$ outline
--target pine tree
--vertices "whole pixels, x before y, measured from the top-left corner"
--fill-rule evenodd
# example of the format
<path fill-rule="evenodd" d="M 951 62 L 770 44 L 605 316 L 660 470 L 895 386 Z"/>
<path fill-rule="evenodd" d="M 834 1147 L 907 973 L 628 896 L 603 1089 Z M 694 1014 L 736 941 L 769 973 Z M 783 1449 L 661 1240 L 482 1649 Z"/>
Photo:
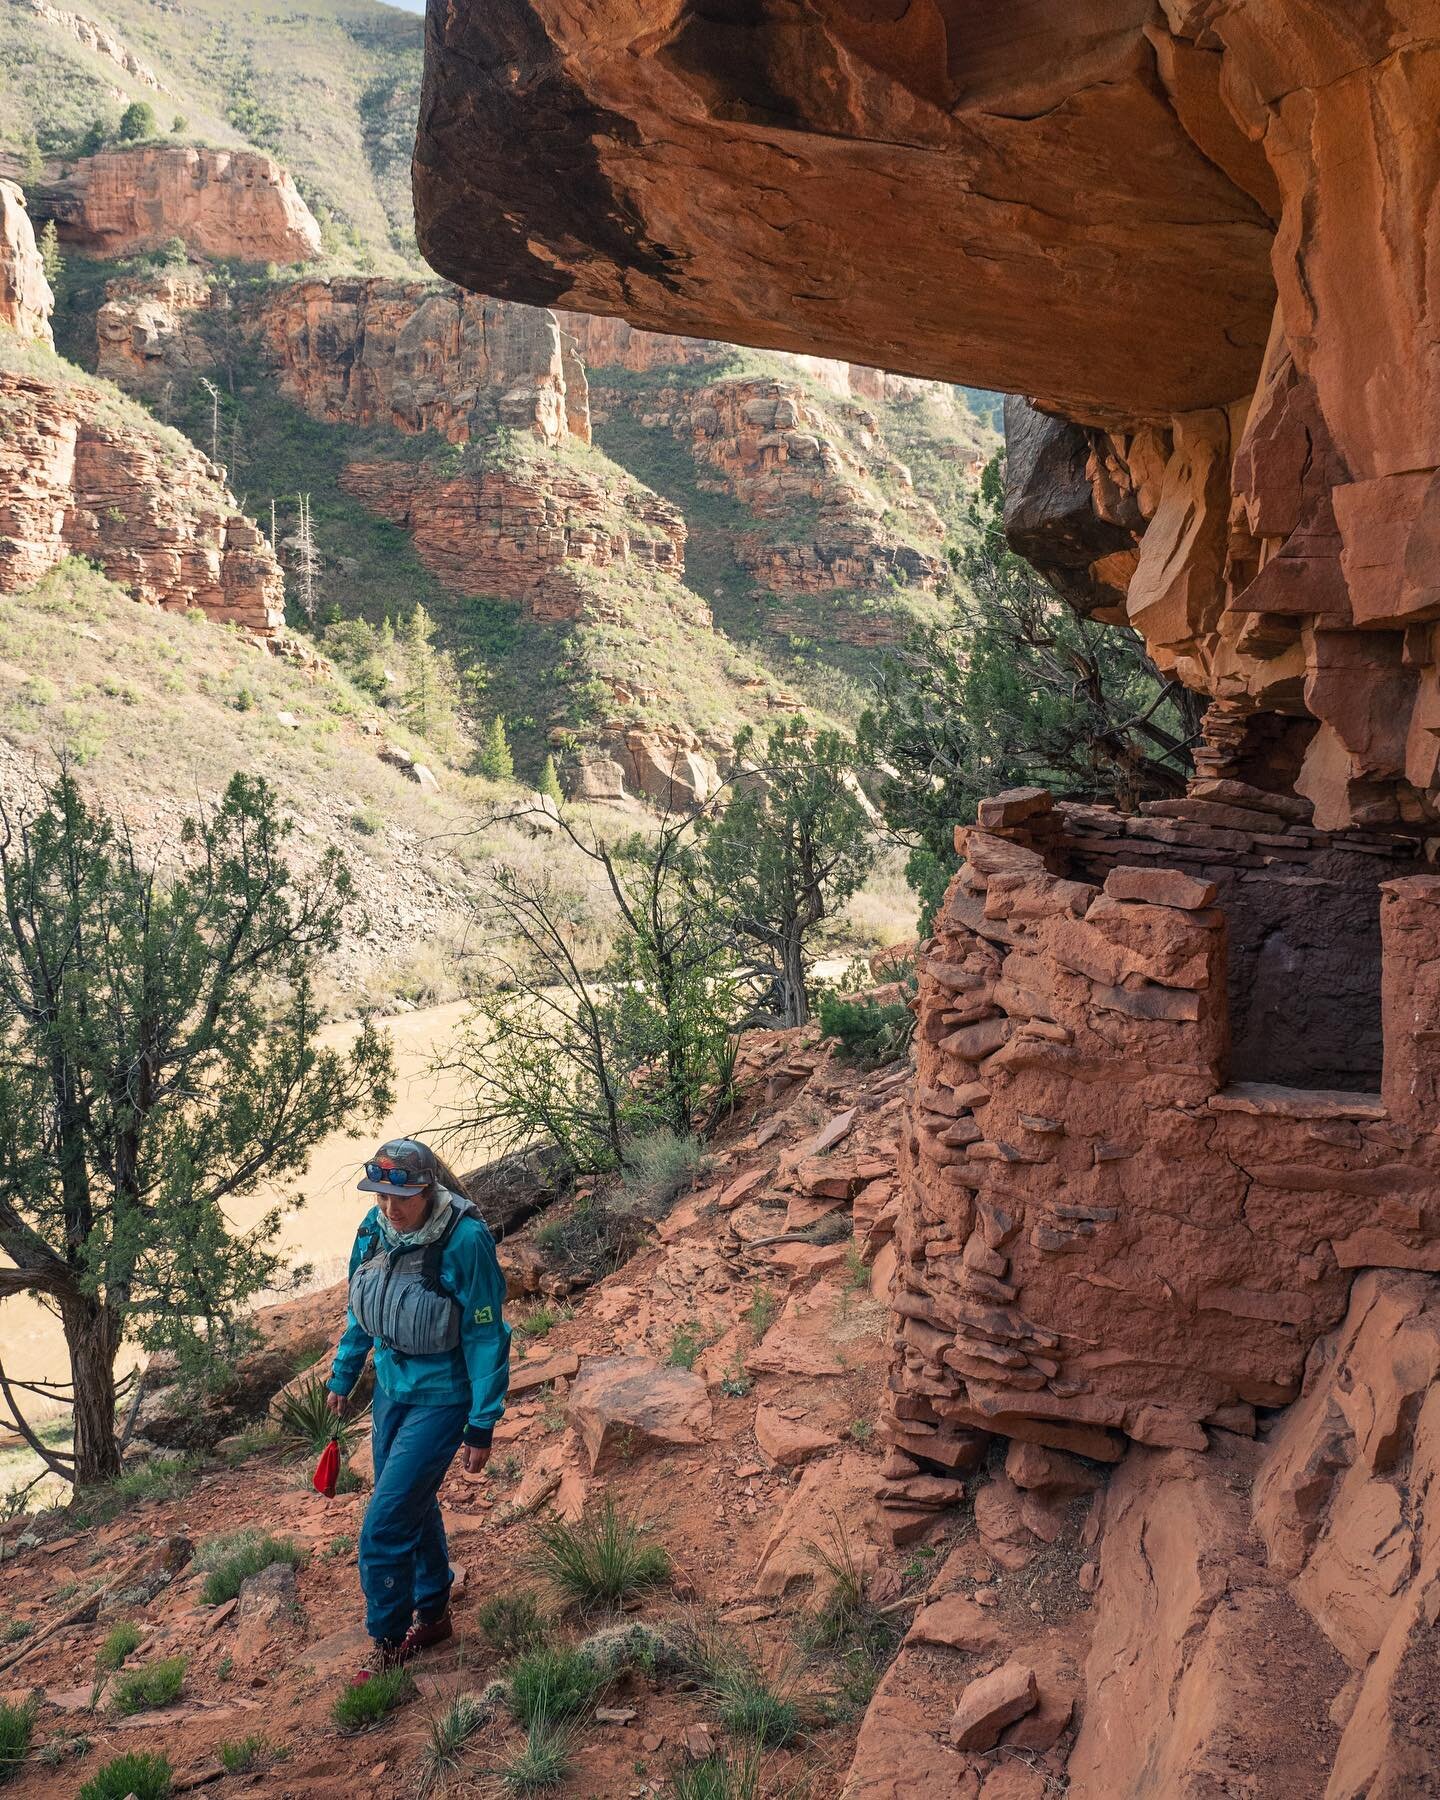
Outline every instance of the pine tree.
<path fill-rule="evenodd" d="M 482 737 L 475 756 L 475 772 L 494 781 L 507 781 L 513 779 L 514 773 L 513 755 L 506 731 L 503 716 L 497 713 L 492 718 L 490 725 Z"/>
<path fill-rule="evenodd" d="M 448 748 L 453 737 L 461 683 L 452 657 L 433 643 L 436 626 L 424 606 L 417 603 L 402 628 L 398 642 L 405 675 L 400 701 L 402 713 L 411 729 L 442 748 Z"/>
<path fill-rule="evenodd" d="M 563 795 L 553 754 L 546 754 L 537 786 L 537 791 L 558 806 L 563 802 Z"/>
<path fill-rule="evenodd" d="M 53 290 L 57 290 L 64 268 L 64 260 L 60 250 L 56 222 L 52 219 L 47 221 L 41 232 L 38 246 L 46 276 Z"/>

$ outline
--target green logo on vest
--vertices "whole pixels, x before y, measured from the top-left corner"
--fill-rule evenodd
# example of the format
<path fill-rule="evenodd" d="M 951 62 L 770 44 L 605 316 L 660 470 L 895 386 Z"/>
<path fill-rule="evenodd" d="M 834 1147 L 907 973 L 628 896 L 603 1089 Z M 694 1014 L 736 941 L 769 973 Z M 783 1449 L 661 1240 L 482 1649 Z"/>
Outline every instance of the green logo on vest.
<path fill-rule="evenodd" d="M 493 1309 L 488 1305 L 482 1308 L 477 1308 L 474 1313 L 474 1323 L 478 1325 L 487 1324 L 493 1322 Z"/>

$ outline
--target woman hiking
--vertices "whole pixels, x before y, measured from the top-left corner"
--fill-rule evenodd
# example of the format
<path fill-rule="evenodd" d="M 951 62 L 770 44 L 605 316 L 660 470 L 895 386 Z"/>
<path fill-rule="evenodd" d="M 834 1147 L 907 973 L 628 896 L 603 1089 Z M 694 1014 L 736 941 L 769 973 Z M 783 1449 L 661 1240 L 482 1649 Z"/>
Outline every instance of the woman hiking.
<path fill-rule="evenodd" d="M 327 1385 L 329 1411 L 342 1417 L 370 1350 L 374 1349 L 376 1381 L 372 1430 L 374 1485 L 359 1539 L 359 1569 L 373 1651 L 358 1679 L 365 1680 L 452 1636 L 449 1596 L 452 1578 L 437 1492 L 456 1452 L 463 1444 L 465 1473 L 476 1476 L 490 1458 L 493 1427 L 503 1412 L 509 1377 L 509 1329 L 502 1317 L 505 1288 L 491 1232 L 449 1168 L 429 1147 L 410 1138 L 386 1142 L 367 1164 L 359 1188 L 377 1199 L 359 1226 L 349 1264 L 349 1312 Z"/>

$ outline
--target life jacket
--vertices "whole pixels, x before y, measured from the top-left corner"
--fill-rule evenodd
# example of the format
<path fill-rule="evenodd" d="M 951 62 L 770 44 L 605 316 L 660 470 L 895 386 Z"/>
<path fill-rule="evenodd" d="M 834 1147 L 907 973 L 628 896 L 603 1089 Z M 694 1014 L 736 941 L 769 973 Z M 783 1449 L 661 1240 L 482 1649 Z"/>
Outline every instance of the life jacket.
<path fill-rule="evenodd" d="M 454 1351 L 459 1346 L 463 1308 L 461 1301 L 444 1287 L 439 1277 L 444 1250 L 460 1221 L 467 1216 L 482 1217 L 478 1208 L 469 1200 L 444 1190 L 451 1215 L 443 1231 L 426 1245 L 388 1250 L 378 1229 L 372 1231 L 349 1285 L 349 1305 L 358 1323 L 376 1344 L 402 1356 L 440 1355 Z"/>

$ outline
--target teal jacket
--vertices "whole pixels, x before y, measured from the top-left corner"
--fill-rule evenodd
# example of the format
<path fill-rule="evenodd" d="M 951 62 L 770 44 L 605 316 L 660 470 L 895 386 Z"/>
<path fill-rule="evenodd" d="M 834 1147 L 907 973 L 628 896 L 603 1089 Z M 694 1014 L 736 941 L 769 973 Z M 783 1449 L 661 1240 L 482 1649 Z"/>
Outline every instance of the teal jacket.
<path fill-rule="evenodd" d="M 460 1342 L 454 1350 L 443 1354 L 405 1357 L 374 1341 L 347 1308 L 347 1327 L 338 1345 L 327 1387 L 340 1395 L 348 1395 L 360 1377 L 367 1355 L 374 1349 L 376 1378 L 388 1398 L 402 1403 L 431 1406 L 469 1405 L 466 1443 L 488 1444 L 493 1427 L 503 1413 L 509 1380 L 510 1329 L 502 1317 L 506 1286 L 490 1231 L 481 1219 L 469 1214 L 456 1225 L 444 1247 L 439 1273 L 440 1283 L 462 1306 Z M 378 1208 L 372 1208 L 359 1227 L 348 1265 L 352 1278 L 369 1241 L 379 1233 Z"/>

